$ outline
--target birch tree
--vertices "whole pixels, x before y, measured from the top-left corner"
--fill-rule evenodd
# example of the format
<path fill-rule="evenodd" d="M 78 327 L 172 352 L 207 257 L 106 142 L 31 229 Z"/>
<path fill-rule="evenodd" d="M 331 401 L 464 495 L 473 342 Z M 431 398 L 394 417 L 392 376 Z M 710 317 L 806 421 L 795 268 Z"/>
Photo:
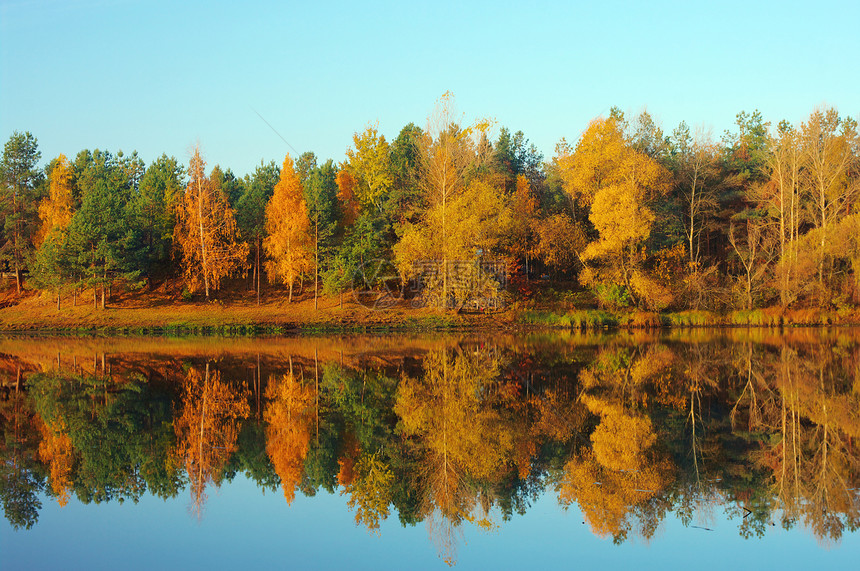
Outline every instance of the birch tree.
<path fill-rule="evenodd" d="M 239 240 L 237 227 L 233 212 L 219 188 L 205 173 L 205 164 L 198 147 L 194 149 L 189 168 L 189 181 L 179 208 L 175 237 L 175 242 L 182 256 L 183 275 L 191 291 L 196 291 L 202 283 L 207 300 L 210 296 L 210 290 L 217 290 L 222 280 L 241 266 L 247 258 L 249 249 L 247 244 Z"/>

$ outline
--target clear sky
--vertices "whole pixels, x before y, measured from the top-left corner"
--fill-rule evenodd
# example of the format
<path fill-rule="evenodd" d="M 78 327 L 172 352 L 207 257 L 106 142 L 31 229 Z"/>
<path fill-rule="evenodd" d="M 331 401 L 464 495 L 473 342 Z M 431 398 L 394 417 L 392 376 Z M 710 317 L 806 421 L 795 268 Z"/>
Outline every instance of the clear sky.
<path fill-rule="evenodd" d="M 38 139 L 44 162 L 62 152 L 72 157 L 81 149 L 138 150 L 147 164 L 164 152 L 187 163 L 190 147 L 198 140 L 210 165 L 219 164 L 242 176 L 262 160 L 281 160 L 291 150 L 258 114 L 298 151 L 313 150 L 320 157 L 342 160 L 354 132 L 375 121 L 390 141 L 409 121 L 423 125 L 436 99 L 447 90 L 454 92 L 459 110 L 469 118 L 490 117 L 513 131 L 520 130 L 550 159 L 561 136 L 574 141 L 590 120 L 615 105 L 632 114 L 646 108 L 669 133 L 680 120 L 712 128 L 716 137 L 732 126 L 737 111 L 760 109 L 767 120 L 801 122 L 817 105 L 833 105 L 844 115 L 860 116 L 860 1 L 694 1 L 485 2 L 167 2 L 148 0 L 0 0 L 0 136 L 5 142 L 14 130 L 32 132 Z"/>

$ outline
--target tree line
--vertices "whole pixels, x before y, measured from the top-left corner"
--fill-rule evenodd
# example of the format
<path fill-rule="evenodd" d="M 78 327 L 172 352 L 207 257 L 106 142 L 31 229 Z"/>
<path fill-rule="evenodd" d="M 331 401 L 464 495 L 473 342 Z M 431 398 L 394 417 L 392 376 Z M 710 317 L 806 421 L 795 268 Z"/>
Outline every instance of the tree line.
<path fill-rule="evenodd" d="M 816 109 L 801 125 L 771 124 L 758 111 L 738 113 L 734 128 L 717 140 L 704 128 L 694 129 L 684 122 L 667 135 L 646 111 L 629 119 L 618 108 L 592 121 L 574 144 L 562 140 L 549 161 L 522 134 L 502 127 L 491 141 L 491 121 L 468 122 L 455 111 L 451 94 L 443 95 L 423 128 L 410 122 L 390 144 L 373 123 L 355 134 L 343 162 L 322 161 L 312 152 L 262 164 L 243 178 L 217 165 L 209 171 L 198 147 L 187 166 L 164 154 L 147 167 L 139 155 L 83 150 L 72 161 L 60 154 L 40 170 L 37 140 L 29 133 L 14 132 L 5 146 L 0 169 L 2 207 L 1 262 L 14 275 L 19 292 L 25 272 L 33 286 L 60 298 L 90 292 L 93 304 L 103 306 L 113 287 L 140 288 L 164 278 L 183 278 L 187 297 L 199 291 L 208 299 L 225 278 L 244 276 L 260 300 L 260 281 L 283 284 L 291 301 L 297 288 L 312 286 L 315 301 L 319 292 L 338 294 L 351 287 L 356 270 L 378 259 L 394 265 L 404 283 L 421 271 L 421 261 L 432 260 L 441 269 L 423 283 L 439 306 L 450 307 L 464 293 L 452 287 L 449 261 L 485 259 L 505 261 L 512 275 L 522 280 L 538 277 L 577 281 L 592 291 L 602 306 L 665 310 L 807 306 L 836 307 L 860 302 L 860 141 L 855 120 L 832 109 Z"/>

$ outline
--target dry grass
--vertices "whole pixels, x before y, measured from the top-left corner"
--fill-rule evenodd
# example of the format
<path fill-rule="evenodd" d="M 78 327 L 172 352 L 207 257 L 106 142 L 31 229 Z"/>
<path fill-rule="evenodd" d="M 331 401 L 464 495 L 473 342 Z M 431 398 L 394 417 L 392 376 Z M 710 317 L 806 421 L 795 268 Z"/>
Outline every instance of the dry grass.
<path fill-rule="evenodd" d="M 165 286 L 141 292 L 117 292 L 108 301 L 106 309 L 93 308 L 92 293 L 78 298 L 75 306 L 71 295 L 61 299 L 61 310 L 56 310 L 56 300 L 34 291 L 16 297 L 13 288 L 0 294 L 0 330 L 96 330 L 142 332 L 165 331 L 282 332 L 304 330 L 434 329 L 493 326 L 511 319 L 505 315 L 456 315 L 427 308 L 414 308 L 409 301 L 401 301 L 392 307 L 374 309 L 358 303 L 349 292 L 344 295 L 342 308 L 340 296 L 320 296 L 315 310 L 312 292 L 306 290 L 289 303 L 284 292 L 274 288 L 268 289 L 258 306 L 255 294 L 234 283 L 213 295 L 214 299 L 207 301 L 198 295 L 190 301 L 183 301 L 176 287 Z"/>

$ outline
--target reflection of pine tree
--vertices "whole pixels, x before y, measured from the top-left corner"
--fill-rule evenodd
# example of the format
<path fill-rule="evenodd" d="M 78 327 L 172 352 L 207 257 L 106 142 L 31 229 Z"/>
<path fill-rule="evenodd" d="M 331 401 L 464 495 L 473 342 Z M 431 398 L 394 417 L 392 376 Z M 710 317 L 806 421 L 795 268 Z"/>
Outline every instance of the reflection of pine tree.
<path fill-rule="evenodd" d="M 0 426 L 3 432 L 0 436 L 0 500 L 6 517 L 13 529 L 30 529 L 38 520 L 41 503 L 39 495 L 43 488 L 43 477 L 39 475 L 36 459 L 38 440 L 38 433 L 33 422 L 33 412 L 28 405 L 27 394 L 21 390 L 21 372 L 19 367 L 15 388 L 7 398 L 0 400 Z"/>
<path fill-rule="evenodd" d="M 190 484 L 192 502 L 191 511 L 201 518 L 206 498 L 205 487 L 212 482 L 217 486 L 223 470 L 235 449 L 241 423 L 251 413 L 245 393 L 238 393 L 234 387 L 221 381 L 220 372 L 210 370 L 208 361 L 204 373 L 194 366 L 190 369 L 183 388 L 182 405 L 182 415 L 174 422 L 178 441 L 178 456 L 184 460 Z"/>

